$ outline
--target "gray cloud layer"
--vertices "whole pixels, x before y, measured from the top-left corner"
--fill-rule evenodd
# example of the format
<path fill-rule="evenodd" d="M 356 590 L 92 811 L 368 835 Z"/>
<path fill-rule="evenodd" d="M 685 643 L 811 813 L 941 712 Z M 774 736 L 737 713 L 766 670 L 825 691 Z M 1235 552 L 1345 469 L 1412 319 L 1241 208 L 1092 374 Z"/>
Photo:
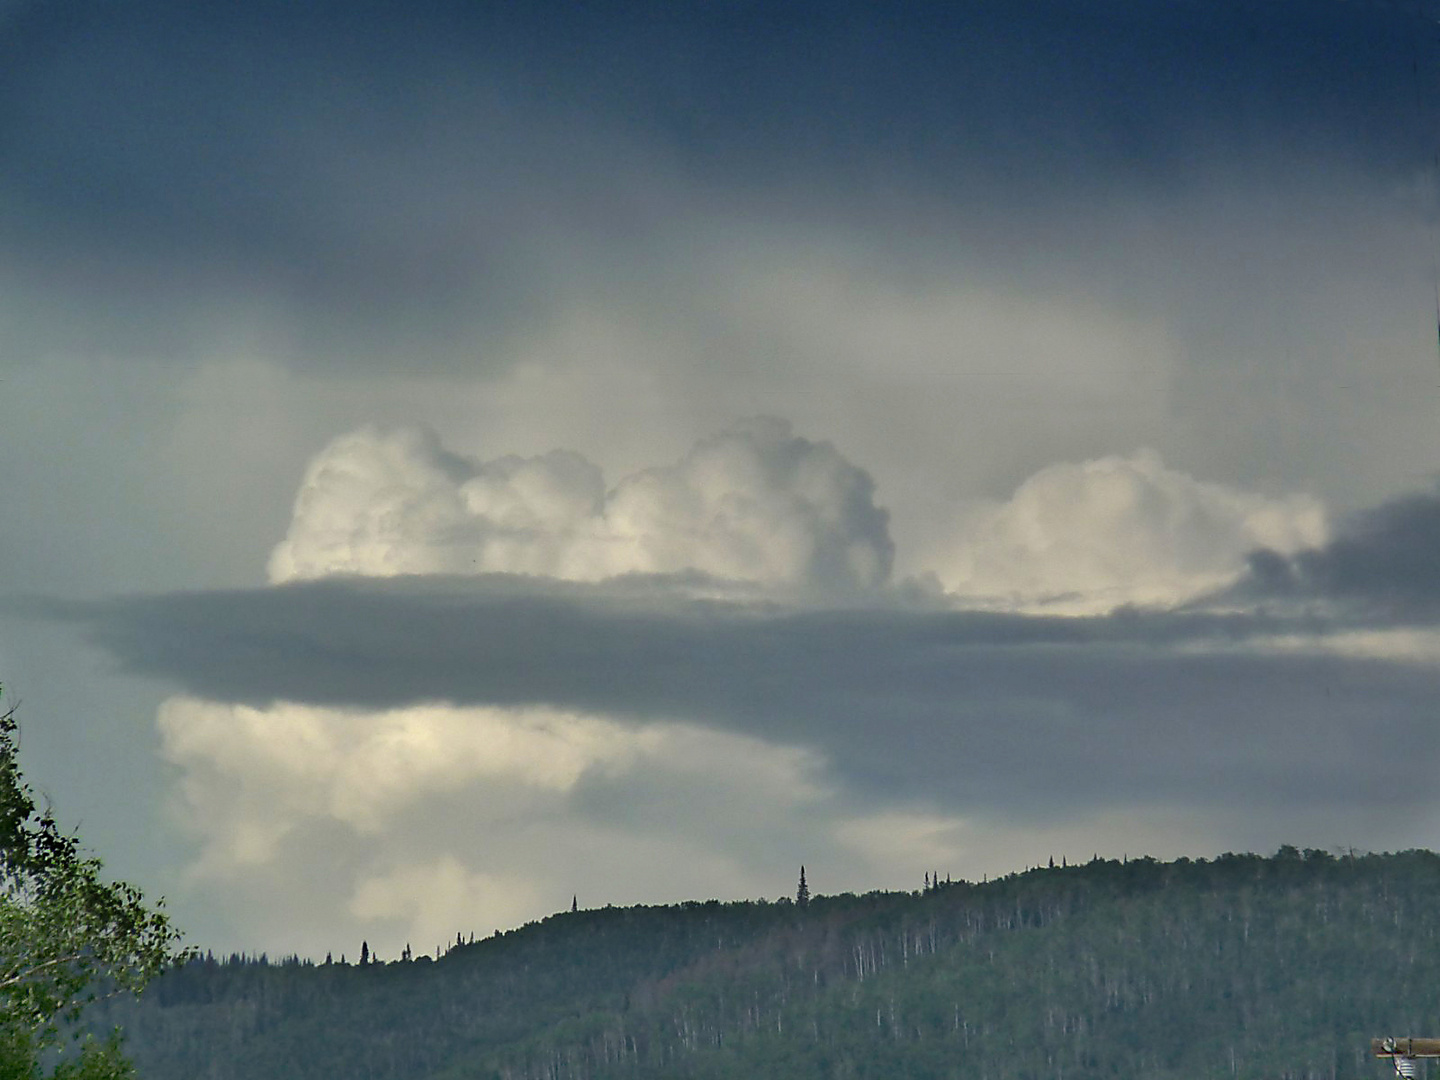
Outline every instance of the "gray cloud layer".
<path fill-rule="evenodd" d="M 1440 610 L 1440 498 L 1433 494 L 1415 494 L 1396 499 L 1359 516 L 1331 543 L 1285 557 L 1266 549 L 1250 555 L 1251 588 L 1281 596 L 1307 596 L 1375 603 L 1386 606 L 1400 616 Z"/>
<path fill-rule="evenodd" d="M 893 208 L 926 202 L 963 231 L 967 246 L 996 258 L 1067 234 L 1088 250 L 1085 222 L 1120 190 L 1142 200 L 1189 188 L 1218 165 L 1268 177 L 1314 165 L 1404 183 L 1429 166 L 1433 109 L 1424 96 L 1439 63 L 1420 10 L 1340 3 L 1035 2 L 1018 18 L 1011 3 L 919 6 L 893 13 L 872 4 L 791 5 L 762 13 L 726 5 L 645 10 L 615 5 L 336 4 L 230 6 L 155 0 L 118 6 L 58 0 L 20 7 L 0 27 L 0 277 L 29 301 L 13 311 L 12 348 L 182 356 L 218 322 L 257 320 L 293 340 L 293 362 L 371 364 L 406 346 L 414 364 L 486 369 L 501 364 L 498 338 L 543 318 L 579 278 L 662 280 L 685 243 L 656 233 L 695 216 L 697 198 L 722 220 L 737 207 L 772 221 L 841 221 L 946 259 L 955 233 Z M 480 324 L 493 339 L 477 349 L 467 333 Z"/>
<path fill-rule="evenodd" d="M 279 699 L 371 709 L 422 701 L 501 705 L 540 704 L 642 720 L 677 719 L 819 749 L 856 791 L 931 800 L 963 812 L 1021 817 L 1149 803 L 1219 807 L 1402 806 L 1409 794 L 1395 784 L 1393 757 L 1378 748 L 1405 746 L 1409 769 L 1439 764 L 1440 742 L 1428 709 L 1440 687 L 1440 672 L 1393 662 L 1304 652 L 1281 654 L 1254 645 L 1256 634 L 1296 630 L 1296 624 L 1242 617 L 1121 614 L 1105 618 L 1059 619 L 906 609 L 799 610 L 666 596 L 671 582 L 636 581 L 578 587 L 498 575 L 479 579 L 333 579 L 248 592 L 200 593 L 53 606 L 50 613 L 77 622 L 128 671 L 168 679 L 200 697 L 261 704 Z"/>
<path fill-rule="evenodd" d="M 1330 543 L 1286 556 L 1265 548 L 1249 555 L 1249 573 L 1234 589 L 1235 596 L 1338 602 L 1368 622 L 1429 623 L 1440 613 L 1440 495 L 1428 492 L 1405 495 L 1354 516 Z"/>

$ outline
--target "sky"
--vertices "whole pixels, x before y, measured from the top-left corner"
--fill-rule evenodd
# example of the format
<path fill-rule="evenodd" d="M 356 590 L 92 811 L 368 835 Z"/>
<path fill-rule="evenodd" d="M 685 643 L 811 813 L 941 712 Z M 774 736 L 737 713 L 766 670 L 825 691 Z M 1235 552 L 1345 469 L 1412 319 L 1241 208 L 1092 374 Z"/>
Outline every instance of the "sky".
<path fill-rule="evenodd" d="M 115 874 L 161 896 L 192 943 L 220 951 L 397 956 L 579 906 L 793 895 L 801 863 L 816 893 L 919 887 L 928 872 L 973 880 L 1064 858 L 1440 846 L 1440 319 L 1440 8 L 1402 0 L 965 0 L 961 3 L 331 3 L 7 0 L 0 15 L 0 678 L 22 721 L 24 773 Z"/>

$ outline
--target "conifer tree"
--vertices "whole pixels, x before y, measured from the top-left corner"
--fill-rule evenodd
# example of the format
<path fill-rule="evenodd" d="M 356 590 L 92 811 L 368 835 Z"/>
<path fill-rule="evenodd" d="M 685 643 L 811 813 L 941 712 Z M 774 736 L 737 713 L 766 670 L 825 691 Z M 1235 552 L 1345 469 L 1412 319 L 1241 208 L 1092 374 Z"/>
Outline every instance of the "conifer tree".
<path fill-rule="evenodd" d="M 805 868 L 802 864 L 800 868 L 800 874 L 796 897 L 796 903 L 798 907 L 804 908 L 808 905 L 810 897 L 810 891 L 806 879 Z"/>
<path fill-rule="evenodd" d="M 362 949 L 360 954 L 359 963 L 360 966 L 364 966 L 368 964 L 369 960 L 369 954 L 368 941 L 362 941 Z"/>

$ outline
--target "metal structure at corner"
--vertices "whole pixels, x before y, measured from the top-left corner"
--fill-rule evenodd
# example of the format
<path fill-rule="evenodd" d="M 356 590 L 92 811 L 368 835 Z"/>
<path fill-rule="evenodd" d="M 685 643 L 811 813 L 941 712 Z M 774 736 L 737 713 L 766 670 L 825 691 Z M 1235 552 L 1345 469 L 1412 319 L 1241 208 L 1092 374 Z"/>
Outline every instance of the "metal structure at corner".
<path fill-rule="evenodd" d="M 1391 1059 L 1397 1077 L 1407 1080 L 1414 1080 L 1418 1071 L 1418 1059 L 1440 1057 L 1440 1038 L 1386 1037 L 1371 1039 L 1371 1049 L 1375 1057 Z"/>

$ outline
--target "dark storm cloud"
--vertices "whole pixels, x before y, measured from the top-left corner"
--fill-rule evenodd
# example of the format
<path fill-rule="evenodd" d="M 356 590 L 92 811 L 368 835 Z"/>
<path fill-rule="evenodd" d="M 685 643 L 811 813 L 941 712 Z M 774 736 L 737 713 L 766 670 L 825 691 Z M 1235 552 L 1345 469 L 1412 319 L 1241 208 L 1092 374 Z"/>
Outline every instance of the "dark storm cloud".
<path fill-rule="evenodd" d="M 1115 199 L 1186 186 L 1219 162 L 1276 178 L 1321 166 L 1403 177 L 1430 162 L 1440 44 L 1421 6 L 1281 0 L 1267 4 L 1078 0 L 950 5 L 789 4 L 635 5 L 421 3 L 203 4 L 146 0 L 118 5 L 56 0 L 19 7 L 0 25 L 0 278 L 33 301 L 19 313 L 11 348 L 102 347 L 109 352 L 184 352 L 206 316 L 249 304 L 318 357 L 447 341 L 474 322 L 496 334 L 537 320 L 576 267 L 643 262 L 657 225 L 692 215 L 697 192 L 717 207 L 782 216 L 839 214 L 852 227 L 890 228 L 884 209 L 922 195 L 966 221 L 968 244 L 1014 245 L 1016 207 L 1034 235 Z"/>
<path fill-rule="evenodd" d="M 598 586 L 560 585 L 520 577 L 335 580 L 249 591 L 194 593 L 45 606 L 50 615 L 77 623 L 127 671 L 168 680 L 201 697 L 261 705 L 277 700 L 377 709 L 428 700 L 506 706 L 533 704 L 604 713 L 636 721 L 678 719 L 820 749 L 854 791 L 932 801 L 966 812 L 1019 816 L 1149 803 L 1241 807 L 1398 806 L 1403 800 L 1390 748 L 1405 747 L 1405 772 L 1440 765 L 1440 734 L 1432 720 L 1440 673 L 1376 660 L 1266 652 L 1245 645 L 1251 635 L 1294 625 L 1232 617 L 1148 615 L 1132 611 L 1105 618 L 1061 619 L 915 609 L 817 610 L 675 598 L 641 580 Z"/>
<path fill-rule="evenodd" d="M 1250 554 L 1248 576 L 1236 587 L 1235 595 L 1309 601 L 1336 601 L 1372 624 L 1432 623 L 1440 613 L 1440 495 L 1433 493 L 1408 494 L 1356 515 L 1328 545 L 1287 556 L 1265 549 Z"/>

